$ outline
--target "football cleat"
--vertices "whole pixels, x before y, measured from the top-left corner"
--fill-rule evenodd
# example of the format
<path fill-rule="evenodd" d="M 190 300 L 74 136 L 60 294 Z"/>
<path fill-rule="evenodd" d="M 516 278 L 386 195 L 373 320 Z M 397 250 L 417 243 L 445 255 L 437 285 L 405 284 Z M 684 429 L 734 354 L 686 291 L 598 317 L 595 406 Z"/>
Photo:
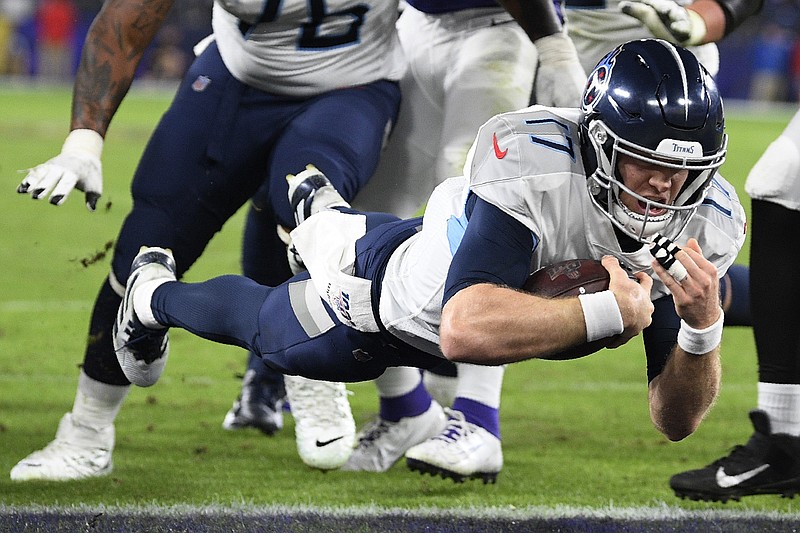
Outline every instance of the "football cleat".
<path fill-rule="evenodd" d="M 285 395 L 284 387 L 275 387 L 262 383 L 256 379 L 256 371 L 250 368 L 245 374 L 242 383 L 242 391 L 225 417 L 222 425 L 225 430 L 236 430 L 250 427 L 258 429 L 266 435 L 271 435 L 283 428 L 283 415 L 282 411 Z"/>
<path fill-rule="evenodd" d="M 347 396 L 348 392 L 343 383 L 312 380 L 304 377 L 285 375 L 284 379 L 287 396 L 295 423 L 295 433 L 298 452 L 301 459 L 308 466 L 323 470 L 337 469 L 347 461 L 354 448 L 356 428 Z"/>
<path fill-rule="evenodd" d="M 307 165 L 305 170 L 296 175 L 289 174 L 287 178 L 288 184 L 288 196 L 297 226 L 312 215 L 323 210 L 338 207 L 350 207 L 349 203 L 345 201 L 324 174 L 312 165 Z"/>
<path fill-rule="evenodd" d="M 147 387 L 156 383 L 163 371 L 168 357 L 169 347 L 168 329 L 154 323 L 144 325 L 136 314 L 133 303 L 137 298 L 147 305 L 156 287 L 168 281 L 176 281 L 176 267 L 171 251 L 155 247 L 149 248 L 143 247 L 133 261 L 124 296 L 113 329 L 113 342 L 118 361 L 125 375 L 130 382 L 141 387 Z"/>
<path fill-rule="evenodd" d="M 495 483 L 503 464 L 503 458 L 501 441 L 487 430 L 465 420 L 463 413 L 450 409 L 444 409 L 449 418 L 446 428 L 437 435 L 409 449 L 405 454 L 408 467 L 413 471 L 451 479 L 458 484 L 468 479 L 482 479 L 484 484 Z"/>
<path fill-rule="evenodd" d="M 428 410 L 419 415 L 411 417 L 405 417 L 396 422 L 390 422 L 379 417 L 364 428 L 360 433 L 356 447 L 347 462 L 342 466 L 342 470 L 353 471 L 385 472 L 397 462 L 409 448 L 434 436 L 439 434 L 448 423 L 442 407 L 434 400 Z"/>
<path fill-rule="evenodd" d="M 104 476 L 112 471 L 112 453 L 115 441 L 114 425 L 98 429 L 75 424 L 71 413 L 66 413 L 61 420 L 54 440 L 45 447 L 32 453 L 17 463 L 10 472 L 11 481 L 46 480 L 44 481 L 65 481 Z"/>
<path fill-rule="evenodd" d="M 767 494 L 777 494 L 791 498 L 800 491 L 800 438 L 787 434 L 772 434 L 768 415 L 762 410 L 752 410 L 749 415 L 755 431 L 746 444 L 735 446 L 729 454 L 701 469 L 692 470 L 674 475 L 670 480 L 670 486 L 677 496 L 684 499 L 725 502 L 729 500 L 737 501 L 743 496 Z"/>

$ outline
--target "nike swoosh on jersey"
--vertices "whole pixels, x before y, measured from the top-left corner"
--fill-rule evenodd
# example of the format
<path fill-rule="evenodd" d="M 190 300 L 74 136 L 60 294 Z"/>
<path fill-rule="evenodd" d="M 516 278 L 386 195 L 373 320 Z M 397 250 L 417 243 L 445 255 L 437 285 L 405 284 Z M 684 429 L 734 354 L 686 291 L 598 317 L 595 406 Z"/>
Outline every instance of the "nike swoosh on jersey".
<path fill-rule="evenodd" d="M 716 477 L 716 481 L 719 486 L 723 488 L 729 488 L 740 484 L 752 478 L 771 466 L 768 464 L 764 464 L 753 469 L 733 476 L 726 474 L 723 467 L 721 467 L 717 470 Z"/>
<path fill-rule="evenodd" d="M 493 137 L 492 137 L 495 156 L 499 159 L 503 159 L 506 155 L 508 151 L 508 148 L 504 149 L 506 150 L 501 150 L 498 144 L 496 136 L 496 133 L 493 133 Z"/>
<path fill-rule="evenodd" d="M 323 447 L 335 442 L 344 438 L 344 435 L 342 435 L 332 439 L 324 441 L 317 440 L 316 442 L 316 446 L 319 447 Z"/>

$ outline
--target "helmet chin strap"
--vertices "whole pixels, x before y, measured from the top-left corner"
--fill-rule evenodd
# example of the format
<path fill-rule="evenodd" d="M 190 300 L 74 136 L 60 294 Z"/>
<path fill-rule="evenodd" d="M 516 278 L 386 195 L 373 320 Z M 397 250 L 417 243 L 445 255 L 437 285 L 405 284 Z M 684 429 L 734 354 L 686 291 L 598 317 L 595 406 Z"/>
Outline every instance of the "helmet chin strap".
<path fill-rule="evenodd" d="M 657 233 L 663 230 L 670 222 L 673 215 L 673 211 L 668 211 L 662 215 L 651 217 L 637 213 L 631 210 L 620 201 L 618 197 L 612 201 L 612 214 L 617 221 L 630 233 L 638 240 L 644 239 L 649 240 Z"/>

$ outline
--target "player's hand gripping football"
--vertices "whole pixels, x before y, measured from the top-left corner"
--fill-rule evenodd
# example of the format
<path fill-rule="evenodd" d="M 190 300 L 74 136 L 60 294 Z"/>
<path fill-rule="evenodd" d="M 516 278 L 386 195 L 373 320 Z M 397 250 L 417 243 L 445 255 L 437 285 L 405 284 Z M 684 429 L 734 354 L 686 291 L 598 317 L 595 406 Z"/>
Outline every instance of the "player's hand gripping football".
<path fill-rule="evenodd" d="M 50 204 L 61 206 L 74 188 L 85 193 L 86 206 L 90 211 L 94 211 L 98 200 L 102 193 L 102 173 L 101 158 L 103 139 L 97 132 L 87 129 L 77 129 L 70 133 L 64 143 L 60 154 L 30 170 L 17 189 L 18 193 L 29 193 L 34 200 L 49 195 Z"/>
<path fill-rule="evenodd" d="M 719 319 L 721 311 L 719 295 L 719 285 L 717 267 L 705 258 L 697 240 L 692 238 L 688 240 L 687 245 L 674 254 L 675 259 L 681 263 L 685 269 L 687 274 L 680 282 L 671 275 L 658 260 L 654 260 L 652 264 L 656 273 L 672 294 L 677 313 L 690 327 L 697 329 L 704 329 L 712 325 Z"/>
<path fill-rule="evenodd" d="M 636 273 L 633 278 L 629 277 L 628 273 L 621 267 L 618 260 L 612 256 L 603 256 L 602 263 L 610 275 L 609 290 L 614 293 L 623 321 L 624 328 L 622 333 L 614 337 L 614 340 L 606 346 L 612 349 L 621 346 L 637 335 L 645 328 L 650 325 L 654 308 L 650 296 L 653 281 L 645 272 Z"/>
<path fill-rule="evenodd" d="M 581 96 L 585 86 L 587 77 L 581 65 L 573 41 L 563 32 L 536 39 L 535 43 L 539 56 L 535 82 L 535 103 L 548 106 L 563 107 L 576 107 L 580 105 Z"/>
<path fill-rule="evenodd" d="M 694 11 L 685 8 L 672 0 L 622 0 L 619 5 L 622 12 L 638 19 L 647 27 L 654 37 L 666 40 L 670 42 L 684 46 L 697 45 L 703 43 L 707 32 L 707 26 L 702 17 Z"/>

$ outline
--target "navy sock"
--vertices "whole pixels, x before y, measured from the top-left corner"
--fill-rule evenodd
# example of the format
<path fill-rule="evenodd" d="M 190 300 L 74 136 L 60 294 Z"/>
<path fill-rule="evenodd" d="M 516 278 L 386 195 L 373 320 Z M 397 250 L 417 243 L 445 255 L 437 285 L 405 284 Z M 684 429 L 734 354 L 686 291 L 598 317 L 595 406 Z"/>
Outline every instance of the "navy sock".
<path fill-rule="evenodd" d="M 463 413 L 467 421 L 485 429 L 499 439 L 501 438 L 499 416 L 499 410 L 479 402 L 473 400 L 457 397 L 454 402 L 452 408 Z"/>
<path fill-rule="evenodd" d="M 392 422 L 396 422 L 405 417 L 411 417 L 420 415 L 429 409 L 432 401 L 430 396 L 421 381 L 416 388 L 408 393 L 398 397 L 387 398 L 383 397 L 380 398 L 380 415 L 382 419 Z"/>

